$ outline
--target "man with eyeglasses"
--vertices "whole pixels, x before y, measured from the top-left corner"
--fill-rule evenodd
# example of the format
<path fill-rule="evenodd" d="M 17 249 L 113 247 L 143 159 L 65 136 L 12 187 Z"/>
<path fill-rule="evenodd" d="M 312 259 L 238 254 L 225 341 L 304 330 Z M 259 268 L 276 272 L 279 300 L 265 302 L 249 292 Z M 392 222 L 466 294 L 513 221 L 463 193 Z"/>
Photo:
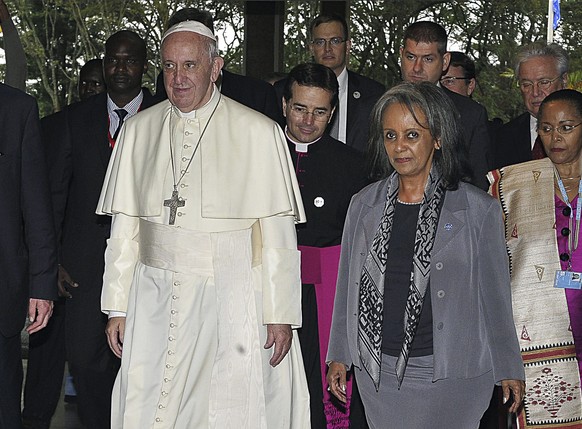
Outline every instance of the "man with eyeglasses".
<path fill-rule="evenodd" d="M 465 97 L 470 97 L 474 91 L 476 86 L 476 81 L 475 64 L 473 60 L 464 53 L 457 51 L 450 51 L 450 63 L 448 68 L 444 75 L 440 79 L 440 84 L 449 90 Z"/>
<path fill-rule="evenodd" d="M 400 51 L 402 77 L 404 81 L 415 83 L 426 81 L 439 85 L 442 75 L 449 67 L 451 55 L 447 50 L 448 37 L 445 29 L 439 24 L 429 21 L 420 21 L 410 25 L 405 31 L 403 45 Z M 444 88 L 445 92 L 454 104 L 459 114 L 467 144 L 467 150 L 473 175 L 473 184 L 485 190 L 489 187 L 486 176 L 490 166 L 490 138 L 488 128 L 487 113 L 484 107 L 467 97 L 463 96 Z"/>
<path fill-rule="evenodd" d="M 352 42 L 349 38 L 348 26 L 344 18 L 335 14 L 317 16 L 311 24 L 310 29 L 311 38 L 310 51 L 316 63 L 332 68 L 337 77 L 339 86 L 338 105 L 329 129 L 331 135 L 344 143 L 361 151 L 365 151 L 367 146 L 368 130 L 367 126 L 370 112 L 377 99 L 384 93 L 386 87 L 378 82 L 347 69 L 348 60 Z"/>
<path fill-rule="evenodd" d="M 339 84 L 338 105 L 328 126 L 327 130 L 331 136 L 361 152 L 365 152 L 367 147 L 369 115 L 374 104 L 385 91 L 385 87 L 378 82 L 347 69 L 348 60 L 352 42 L 349 38 L 348 26 L 344 18 L 336 14 L 328 15 L 320 15 L 313 20 L 310 26 L 310 49 L 314 62 L 330 68 L 336 74 Z M 274 84 L 280 100 L 285 84 L 285 79 Z"/>
<path fill-rule="evenodd" d="M 343 225 L 351 197 L 367 183 L 364 159 L 361 153 L 331 137 L 326 131 L 337 104 L 338 83 L 334 71 L 320 64 L 308 63 L 299 65 L 292 69 L 286 81 L 283 97 L 283 114 L 286 119 L 285 133 L 300 188 L 307 219 L 306 223 L 296 225 L 297 239 L 301 253 L 302 283 L 302 328 L 298 331 L 310 394 L 311 429 L 326 429 L 328 421 L 342 427 L 340 421 L 348 424 L 348 412 L 336 407 L 325 387 L 326 366 L 325 361 L 333 307 Z"/>
<path fill-rule="evenodd" d="M 569 64 L 568 55 L 563 48 L 554 43 L 548 45 L 544 42 L 535 42 L 521 48 L 518 52 L 515 69 L 515 75 L 523 100 L 526 112 L 500 127 L 496 133 L 494 141 L 494 158 L 495 168 L 502 167 L 545 157 L 542 145 L 538 137 L 537 126 L 537 116 L 540 104 L 550 94 L 566 87 Z"/>

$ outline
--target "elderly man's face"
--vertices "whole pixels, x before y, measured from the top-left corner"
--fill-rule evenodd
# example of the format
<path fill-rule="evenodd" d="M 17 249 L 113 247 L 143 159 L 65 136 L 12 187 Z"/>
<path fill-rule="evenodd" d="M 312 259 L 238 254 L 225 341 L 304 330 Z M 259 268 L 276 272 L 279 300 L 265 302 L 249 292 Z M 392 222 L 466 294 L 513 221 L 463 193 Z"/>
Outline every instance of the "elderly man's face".
<path fill-rule="evenodd" d="M 449 67 L 450 55 L 448 52 L 443 55 L 438 52 L 438 44 L 435 42 L 428 43 L 424 42 L 417 42 L 410 39 L 406 39 L 403 48 L 400 48 L 402 77 L 404 81 L 415 83 L 426 81 L 436 84 L 439 80 L 442 74 Z"/>
<path fill-rule="evenodd" d="M 351 45 L 351 41 L 345 40 L 345 36 L 341 23 L 336 21 L 332 21 L 327 23 L 323 23 L 314 28 L 312 36 L 312 42 L 317 42 L 310 45 L 310 49 L 316 63 L 326 66 L 333 70 L 337 77 L 347 65 L 347 58 Z"/>
<path fill-rule="evenodd" d="M 162 61 L 164 76 L 164 85 L 170 101 L 181 111 L 185 113 L 198 109 L 208 102 L 212 94 L 213 83 L 217 80 L 223 64 L 222 58 L 218 57 L 211 58 L 209 54 L 207 38 L 196 33 L 184 31 L 171 34 L 164 41 L 162 47 Z"/>
<path fill-rule="evenodd" d="M 560 75 L 558 69 L 556 62 L 552 57 L 533 57 L 520 64 L 519 71 L 518 81 L 525 107 L 531 115 L 537 116 L 540 105 L 545 98 L 550 94 L 564 88 L 567 80 L 567 74 Z"/>

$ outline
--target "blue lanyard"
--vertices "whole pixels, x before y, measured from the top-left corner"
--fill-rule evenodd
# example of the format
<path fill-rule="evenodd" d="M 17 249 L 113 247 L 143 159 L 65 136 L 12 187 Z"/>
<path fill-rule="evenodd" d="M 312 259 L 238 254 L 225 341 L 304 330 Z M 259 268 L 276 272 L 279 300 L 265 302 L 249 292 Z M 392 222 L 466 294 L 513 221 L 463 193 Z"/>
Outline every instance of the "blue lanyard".
<path fill-rule="evenodd" d="M 578 189 L 578 196 L 576 208 L 576 226 L 574 244 L 572 242 L 572 231 L 574 211 L 570 202 L 563 182 L 557 170 L 554 168 L 554 174 L 563 200 L 567 205 L 570 208 L 569 225 L 570 234 L 568 236 L 568 251 L 569 255 L 568 264 L 568 270 L 571 270 L 571 265 L 572 253 L 577 249 L 579 241 L 580 223 L 582 213 L 582 178 L 580 179 Z"/>

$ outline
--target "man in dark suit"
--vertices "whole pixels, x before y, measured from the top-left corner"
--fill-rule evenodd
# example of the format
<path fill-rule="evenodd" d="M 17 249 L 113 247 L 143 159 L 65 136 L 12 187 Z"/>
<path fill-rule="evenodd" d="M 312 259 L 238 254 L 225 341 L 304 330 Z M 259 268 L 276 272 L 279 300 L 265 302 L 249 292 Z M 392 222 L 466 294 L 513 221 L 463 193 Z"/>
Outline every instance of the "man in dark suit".
<path fill-rule="evenodd" d="M 152 104 L 153 99 L 147 90 L 141 90 L 142 77 L 147 67 L 145 42 L 136 33 L 125 30 L 114 34 L 106 42 L 103 66 L 107 91 L 70 106 L 64 112 L 62 130 L 47 137 L 49 145 L 48 156 L 51 167 L 51 181 L 55 218 L 60 247 L 60 285 L 76 285 L 68 290 L 71 296 L 66 302 L 65 326 L 67 359 L 74 379 L 80 420 L 88 428 L 109 429 L 111 392 L 120 362 L 110 351 L 104 334 L 107 318 L 100 310 L 100 303 L 104 266 L 104 253 L 110 230 L 109 217 L 95 215 L 97 204 L 111 151 L 124 120 Z"/>
<path fill-rule="evenodd" d="M 444 28 L 436 23 L 428 21 L 420 21 L 410 25 L 405 31 L 403 45 L 400 50 L 401 62 L 401 71 L 403 80 L 409 82 L 415 82 L 428 81 L 438 85 L 443 73 L 449 68 L 450 54 L 447 50 L 447 34 Z M 484 107 L 469 98 L 442 88 L 456 106 L 462 122 L 468 151 L 470 166 L 472 167 L 474 184 L 486 190 L 488 186 L 486 175 L 490 168 L 490 139 L 488 131 L 487 113 Z"/>
<path fill-rule="evenodd" d="M 0 194 L 0 378 L 2 386 L 0 390 L 0 428 L 21 428 L 20 404 L 22 381 L 22 370 L 20 334 L 28 311 L 29 324 L 27 331 L 32 334 L 45 327 L 51 315 L 53 306 L 52 300 L 57 298 L 56 282 L 57 262 L 56 244 L 45 160 L 41 141 L 37 106 L 34 99 L 15 89 L 0 83 Z"/>
<path fill-rule="evenodd" d="M 541 102 L 550 94 L 566 87 L 569 64 L 568 54 L 558 44 L 551 44 L 547 45 L 543 42 L 537 42 L 530 45 L 523 46 L 518 53 L 515 69 L 515 73 L 525 106 L 526 112 L 512 120 L 497 130 L 494 140 L 494 168 L 498 168 L 545 157 L 541 143 L 537 137 L 537 115 Z"/>
<path fill-rule="evenodd" d="M 327 131 L 331 136 L 361 152 L 366 151 L 368 141 L 368 126 L 370 113 L 374 104 L 385 91 L 385 87 L 380 83 L 347 69 L 347 64 L 351 43 L 349 36 L 347 23 L 341 16 L 334 14 L 317 16 L 310 25 L 310 50 L 316 63 L 326 66 L 333 70 L 338 80 L 339 86 L 338 104 Z M 280 101 L 285 85 L 285 79 L 275 83 L 275 88 Z"/>
<path fill-rule="evenodd" d="M 220 76 L 216 84 L 222 94 L 242 104 L 267 116 L 276 121 L 280 119 L 280 108 L 276 98 L 275 91 L 271 85 L 259 79 L 233 73 L 228 71 L 223 68 Z M 214 32 L 213 17 L 208 11 L 191 7 L 178 10 L 168 20 L 167 29 L 182 21 L 199 21 Z M 160 100 L 165 100 L 167 96 L 163 82 L 163 74 L 159 74 L 156 83 L 156 99 Z"/>
<path fill-rule="evenodd" d="M 54 302 L 53 315 L 46 328 L 40 332 L 30 336 L 26 377 L 23 398 L 22 418 L 25 429 L 49 429 L 51 420 L 57 406 L 60 397 L 66 358 L 65 335 L 65 318 L 66 304 L 65 299 L 72 297 L 65 287 L 66 283 L 63 278 L 58 282 L 60 299 Z M 94 95 L 103 93 L 106 89 L 103 73 L 103 65 L 102 58 L 88 60 L 79 71 L 78 94 L 81 101 L 85 100 Z M 65 127 L 65 111 L 60 112 L 44 117 L 41 121 L 42 136 L 46 139 L 60 135 Z M 71 376 L 67 375 L 65 386 L 65 402 L 77 400 Z M 50 142 L 44 142 L 45 150 L 51 150 Z M 75 283 L 68 279 L 71 283 L 69 287 L 76 287 Z"/>
<path fill-rule="evenodd" d="M 103 75 L 103 63 L 101 58 L 96 58 L 88 61 L 83 65 L 79 72 L 78 91 L 79 99 L 82 101 L 94 95 L 100 94 L 106 90 L 106 87 Z"/>
<path fill-rule="evenodd" d="M 348 423 L 348 416 L 343 407 L 337 405 L 323 388 L 322 374 L 325 378 L 325 361 L 331 318 L 342 232 L 346 214 L 352 196 L 360 190 L 367 182 L 364 158 L 361 153 L 328 135 L 325 131 L 336 107 L 338 87 L 336 76 L 332 70 L 319 64 L 308 63 L 294 67 L 287 78 L 283 98 L 283 114 L 286 119 L 285 133 L 294 165 L 308 222 L 297 226 L 297 239 L 302 256 L 302 327 L 298 332 L 310 394 L 311 424 L 312 429 L 325 429 L 328 421 L 339 425 Z"/>

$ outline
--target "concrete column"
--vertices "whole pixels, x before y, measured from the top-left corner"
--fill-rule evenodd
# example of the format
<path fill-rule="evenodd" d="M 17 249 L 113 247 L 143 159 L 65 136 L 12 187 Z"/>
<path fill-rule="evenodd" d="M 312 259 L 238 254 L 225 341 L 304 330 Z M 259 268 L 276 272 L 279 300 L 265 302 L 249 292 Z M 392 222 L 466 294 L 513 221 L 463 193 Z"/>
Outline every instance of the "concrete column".
<path fill-rule="evenodd" d="M 347 20 L 349 17 L 349 0 L 322 0 L 320 6 L 321 14 L 330 14 L 334 13 L 341 16 Z"/>
<path fill-rule="evenodd" d="M 285 1 L 245 1 L 245 27 L 244 60 L 243 68 L 246 75 L 261 78 L 275 71 L 283 70 L 283 55 L 284 37 L 283 28 L 285 12 Z"/>

